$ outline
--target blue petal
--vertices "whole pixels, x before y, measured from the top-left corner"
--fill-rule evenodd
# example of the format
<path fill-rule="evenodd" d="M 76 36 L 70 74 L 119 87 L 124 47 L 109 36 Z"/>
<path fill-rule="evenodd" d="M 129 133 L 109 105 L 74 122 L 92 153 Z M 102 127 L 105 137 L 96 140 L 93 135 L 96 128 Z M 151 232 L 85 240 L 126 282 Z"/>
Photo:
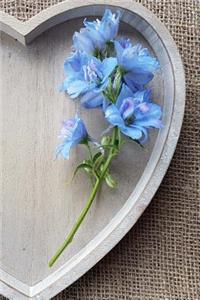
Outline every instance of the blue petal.
<path fill-rule="evenodd" d="M 109 105 L 105 111 L 105 117 L 108 121 L 110 123 L 113 125 L 120 127 L 120 128 L 125 126 L 124 123 L 124 121 L 121 116 L 119 111 L 115 105 L 110 105 L 110 107 Z"/>
<path fill-rule="evenodd" d="M 142 71 L 135 72 L 137 71 L 128 72 L 128 73 L 124 75 L 124 79 L 128 86 L 133 90 L 137 89 L 138 87 L 141 88 L 146 84 L 153 79 L 154 76 L 153 73 L 147 72 L 145 72 L 141 70 Z"/>
<path fill-rule="evenodd" d="M 134 98 L 134 100 L 137 104 L 145 102 L 145 103 L 149 103 L 151 100 L 151 90 L 149 89 L 144 89 L 146 90 L 138 91 L 135 93 L 134 94 L 133 100 Z"/>
<path fill-rule="evenodd" d="M 151 118 L 155 118 L 159 119 L 162 115 L 162 111 L 160 106 L 156 104 L 152 103 L 144 103 L 146 102 L 139 104 L 136 108 L 134 113 L 137 120 L 141 120 L 145 117 Z M 142 106 L 142 105 L 146 105 L 148 109 L 148 110 L 143 111 Z"/>
<path fill-rule="evenodd" d="M 159 66 L 159 65 L 158 61 L 154 57 L 149 54 L 148 50 L 144 51 L 144 50 L 140 44 L 135 45 L 137 46 L 127 48 L 123 51 L 122 64 L 124 68 L 128 71 L 145 72 L 149 72 L 153 73 Z"/>
<path fill-rule="evenodd" d="M 123 100 L 127 98 L 134 97 L 134 95 L 132 91 L 131 91 L 127 85 L 123 84 L 121 90 L 121 91 L 118 97 L 116 104 L 116 105 L 119 109 L 122 104 Z"/>
<path fill-rule="evenodd" d="M 86 128 L 83 122 L 80 118 L 77 118 L 76 121 L 76 127 L 74 128 L 73 137 L 72 135 L 73 146 L 74 146 L 80 143 L 83 139 L 87 137 L 88 135 Z"/>
<path fill-rule="evenodd" d="M 74 33 L 73 38 L 73 44 L 75 49 L 78 50 L 85 52 L 89 54 L 92 54 L 94 51 L 94 46 L 92 41 L 88 35 L 88 33 L 86 29 L 83 29 L 79 32 L 81 33 L 76 32 Z"/>
<path fill-rule="evenodd" d="M 59 157 L 57 156 L 62 155 L 64 159 L 69 159 L 69 155 L 70 151 L 71 148 L 73 143 L 70 140 L 69 142 L 62 144 L 61 145 L 57 147 L 56 152 L 56 157 Z"/>
<path fill-rule="evenodd" d="M 87 82 L 79 80 L 75 80 L 71 82 L 70 83 L 70 84 L 67 89 L 68 94 L 72 97 L 70 98 L 75 98 L 79 96 L 79 95 L 84 93 L 90 89 L 90 87 Z"/>
<path fill-rule="evenodd" d="M 143 144 L 147 141 L 148 137 L 148 133 L 146 129 L 144 127 L 137 125 L 135 125 L 135 124 L 130 126 L 133 128 L 141 131 L 142 135 L 140 139 L 139 139 L 142 144 Z"/>
<path fill-rule="evenodd" d="M 104 99 L 104 95 L 103 97 L 102 93 L 96 93 L 92 91 L 91 91 L 89 92 L 88 92 L 84 95 L 82 96 L 81 101 L 82 106 L 86 108 L 96 108 L 102 106 Z"/>
<path fill-rule="evenodd" d="M 68 75 L 73 71 L 77 73 L 78 72 L 82 71 L 82 66 L 87 64 L 89 60 L 89 56 L 85 53 L 78 51 L 76 51 L 73 55 L 66 60 L 65 59 L 64 68 L 66 75 Z"/>
<path fill-rule="evenodd" d="M 145 127 L 150 127 L 161 128 L 162 126 L 160 119 L 162 115 L 162 111 L 160 106 L 156 104 L 150 103 L 147 104 L 149 109 L 147 112 L 143 113 L 139 107 L 137 108 L 136 109 L 134 113 L 136 118 L 135 123 L 137 125 L 139 125 Z"/>
<path fill-rule="evenodd" d="M 127 127 L 124 127 L 121 129 L 122 133 L 126 135 L 135 140 L 137 140 L 141 139 L 142 135 L 142 131 L 141 130 L 137 128 L 131 127 L 125 126 Z"/>
<path fill-rule="evenodd" d="M 111 103 L 108 99 L 104 97 L 103 104 L 103 111 L 105 112 L 108 107 Z"/>
<path fill-rule="evenodd" d="M 118 41 L 115 41 L 114 43 L 117 56 L 118 64 L 121 65 L 122 65 L 122 57 L 124 50 L 124 49 Z"/>
<path fill-rule="evenodd" d="M 121 14 L 119 11 L 115 14 L 111 14 L 113 13 L 109 10 L 107 8 L 102 19 L 100 28 L 101 32 L 105 39 L 107 41 L 111 40 L 115 38 L 118 32 L 119 25 L 119 21 Z"/>
<path fill-rule="evenodd" d="M 122 37 L 122 39 L 121 37 L 118 41 L 124 50 L 125 49 L 130 47 L 134 47 L 133 46 L 131 42 L 130 39 Z"/>
<path fill-rule="evenodd" d="M 95 29 L 91 28 L 89 29 L 88 30 L 88 38 L 89 36 L 92 42 L 93 42 L 94 48 L 96 48 L 102 50 L 105 46 L 105 41 L 101 34 Z"/>
<path fill-rule="evenodd" d="M 69 86 L 71 81 L 74 81 L 72 79 L 68 78 L 67 77 L 59 87 L 59 91 L 62 92 L 68 91 L 67 90 Z"/>
<path fill-rule="evenodd" d="M 120 112 L 123 119 L 125 120 L 129 118 L 133 115 L 134 111 L 134 103 L 132 99 L 133 98 L 128 98 L 124 99 L 120 108 Z"/>
<path fill-rule="evenodd" d="M 108 78 L 113 71 L 117 65 L 117 60 L 118 59 L 114 58 L 110 57 L 112 58 L 105 58 L 102 63 L 101 70 L 104 76 L 104 78 Z"/>

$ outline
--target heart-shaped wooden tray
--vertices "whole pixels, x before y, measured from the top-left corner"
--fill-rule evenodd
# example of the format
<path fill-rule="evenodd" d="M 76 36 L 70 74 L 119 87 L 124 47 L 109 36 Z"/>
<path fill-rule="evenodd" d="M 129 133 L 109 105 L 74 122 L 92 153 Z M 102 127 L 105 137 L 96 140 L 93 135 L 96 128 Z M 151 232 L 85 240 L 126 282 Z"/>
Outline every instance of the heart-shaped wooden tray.
<path fill-rule="evenodd" d="M 135 223 L 148 205 L 159 186 L 172 158 L 180 132 L 184 112 L 185 94 L 184 73 L 180 57 L 174 42 L 168 31 L 155 16 L 141 5 L 131 1 L 92 1 L 68 0 L 46 10 L 24 23 L 4 13 L 0 13 L 2 35 L 1 36 L 1 89 L 1 163 L 2 185 L 1 202 L 2 208 L 1 261 L 1 278 L 0 293 L 12 299 L 49 299 L 78 279 L 112 249 Z M 89 185 L 85 177 L 80 174 L 73 184 L 68 185 L 75 164 L 83 158 L 82 150 L 73 151 L 71 162 L 60 160 L 54 161 L 54 153 L 61 121 L 74 114 L 74 104 L 55 89 L 63 79 L 62 69 L 64 60 L 71 50 L 71 39 L 73 32 L 81 27 L 83 18 L 87 17 L 102 16 L 106 7 L 121 11 L 123 23 L 120 28 L 120 33 L 130 37 L 134 42 L 139 41 L 153 52 L 160 62 L 161 69 L 151 84 L 155 101 L 163 105 L 163 122 L 165 126 L 158 134 L 152 131 L 150 141 L 144 150 L 133 143 L 128 143 L 123 152 L 113 165 L 113 172 L 119 181 L 119 188 L 114 192 L 104 187 L 94 204 L 90 213 L 73 242 L 53 269 L 48 269 L 48 261 L 69 230 L 84 204 L 89 192 Z M 89 124 L 90 132 L 96 135 L 107 127 L 99 110 L 81 111 L 82 116 Z"/>

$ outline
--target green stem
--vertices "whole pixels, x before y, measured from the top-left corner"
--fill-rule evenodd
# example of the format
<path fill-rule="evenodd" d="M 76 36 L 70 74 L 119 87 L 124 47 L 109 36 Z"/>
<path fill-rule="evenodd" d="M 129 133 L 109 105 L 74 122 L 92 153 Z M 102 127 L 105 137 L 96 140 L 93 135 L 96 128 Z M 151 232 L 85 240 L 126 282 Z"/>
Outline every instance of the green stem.
<path fill-rule="evenodd" d="M 100 176 L 96 181 L 91 193 L 87 201 L 85 206 L 82 211 L 73 227 L 69 234 L 61 246 L 56 252 L 49 262 L 49 267 L 52 267 L 57 260 L 63 252 L 72 241 L 75 235 L 84 219 L 88 212 L 95 198 L 98 191 L 101 186 L 102 182 L 111 162 L 114 156 L 113 151 L 114 150 L 110 149 L 108 156 L 103 169 Z M 113 131 L 112 140 L 113 144 L 114 143 L 117 136 L 118 131 L 119 130 L 115 127 Z"/>
<path fill-rule="evenodd" d="M 93 157 L 90 145 L 89 146 L 89 142 L 88 142 L 85 144 L 88 150 L 91 162 L 92 162 Z"/>

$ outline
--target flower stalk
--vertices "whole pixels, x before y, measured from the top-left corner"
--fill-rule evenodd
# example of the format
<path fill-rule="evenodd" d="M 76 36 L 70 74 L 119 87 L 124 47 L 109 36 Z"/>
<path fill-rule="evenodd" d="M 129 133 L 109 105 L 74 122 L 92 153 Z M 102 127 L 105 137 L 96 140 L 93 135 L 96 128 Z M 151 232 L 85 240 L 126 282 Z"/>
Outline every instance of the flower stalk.
<path fill-rule="evenodd" d="M 116 152 L 114 152 L 112 147 L 111 147 L 106 161 L 99 177 L 100 178 L 97 178 L 93 188 L 89 197 L 82 211 L 73 227 L 67 237 L 64 241 L 62 245 L 58 249 L 55 254 L 50 260 L 49 263 L 49 267 L 52 267 L 63 252 L 68 246 L 72 241 L 75 235 L 85 218 L 97 194 L 100 188 L 106 174 L 113 159 L 116 155 Z M 113 130 L 112 139 L 112 145 L 114 146 L 116 143 L 119 134 L 119 130 L 116 126 Z M 91 155 L 91 149 L 89 152 L 90 152 Z"/>

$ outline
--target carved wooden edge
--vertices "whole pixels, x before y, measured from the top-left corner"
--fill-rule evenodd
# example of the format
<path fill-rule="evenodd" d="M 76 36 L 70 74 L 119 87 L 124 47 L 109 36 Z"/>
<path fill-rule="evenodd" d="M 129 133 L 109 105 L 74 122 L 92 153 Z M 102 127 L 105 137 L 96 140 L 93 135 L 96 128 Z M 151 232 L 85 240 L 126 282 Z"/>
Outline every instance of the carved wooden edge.
<path fill-rule="evenodd" d="M 91 7 L 91 16 L 102 13 L 106 6 L 118 7 L 122 12 L 126 10 L 130 11 L 142 18 L 149 24 L 161 40 L 167 52 L 168 58 L 170 59 L 174 82 L 174 103 L 172 115 L 168 130 L 166 132 L 166 138 L 163 142 L 161 155 L 159 160 L 154 167 L 148 182 L 143 188 L 142 193 L 136 189 L 122 208 L 106 227 L 84 248 L 74 257 L 59 269 L 49 276 L 32 287 L 25 284 L 1 270 L 0 276 L 1 280 L 0 287 L 0 292 L 7 297 L 11 299 L 28 300 L 49 299 L 71 284 L 79 278 L 98 262 L 101 258 L 109 252 L 131 228 L 136 222 L 150 202 L 161 182 L 169 165 L 176 147 L 180 132 L 184 113 L 185 99 L 185 80 L 184 71 L 180 56 L 173 40 L 171 36 L 163 24 L 148 10 L 140 4 L 127 0 L 123 1 L 115 0 L 100 0 L 96 1 L 86 0 L 67 0 L 49 8 L 43 11 L 29 20 L 23 23 L 11 16 L 3 12 L 0 12 L 0 29 L 25 45 L 31 42 L 36 37 L 46 30 L 58 24 L 73 18 L 87 16 L 89 7 Z M 94 7 L 99 7 L 98 14 Z M 129 22 L 125 18 L 123 22 Z M 17 287 L 14 290 L 13 286 Z"/>

